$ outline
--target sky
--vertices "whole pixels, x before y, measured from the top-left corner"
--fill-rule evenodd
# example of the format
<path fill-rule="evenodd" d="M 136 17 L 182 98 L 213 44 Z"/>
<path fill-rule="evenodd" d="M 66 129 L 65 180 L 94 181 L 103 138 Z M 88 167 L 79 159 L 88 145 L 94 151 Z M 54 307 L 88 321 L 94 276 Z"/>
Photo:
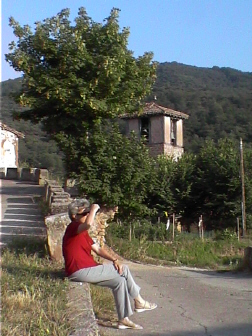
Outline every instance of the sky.
<path fill-rule="evenodd" d="M 70 18 L 73 23 L 80 7 L 85 7 L 88 14 L 94 22 L 102 22 L 108 16 L 113 7 L 120 9 L 119 23 L 121 28 L 126 27 L 130 28 L 128 48 L 133 51 L 135 57 L 141 56 L 146 52 L 151 51 L 155 54 L 153 60 L 159 62 L 176 62 L 194 66 L 210 68 L 214 66 L 233 68 L 245 72 L 252 72 L 252 0 L 41 0 L 1 0 L 1 38 L 2 42 L 1 49 L 1 81 L 20 77 L 22 73 L 14 71 L 5 60 L 4 54 L 9 53 L 8 44 L 15 39 L 12 29 L 9 25 L 9 20 L 11 16 L 23 26 L 27 24 L 34 29 L 34 22 L 52 17 L 65 8 L 69 8 L 71 12 Z"/>

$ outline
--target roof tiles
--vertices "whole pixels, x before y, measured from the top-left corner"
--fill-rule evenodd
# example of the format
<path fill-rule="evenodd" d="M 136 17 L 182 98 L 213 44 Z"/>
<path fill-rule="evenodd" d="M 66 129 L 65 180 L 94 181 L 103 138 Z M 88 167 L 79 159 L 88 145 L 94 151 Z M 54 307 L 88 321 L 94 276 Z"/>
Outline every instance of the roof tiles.
<path fill-rule="evenodd" d="M 173 118 L 182 119 L 188 119 L 189 117 L 190 116 L 186 114 L 181 112 L 170 109 L 159 105 L 154 102 L 150 102 L 152 103 L 147 103 L 145 104 L 143 109 L 141 112 L 137 112 L 132 114 L 125 114 L 120 117 L 123 119 L 131 119 L 144 116 L 157 115 L 163 115 L 168 116 Z"/>
<path fill-rule="evenodd" d="M 20 138 L 24 138 L 25 136 L 24 134 L 8 126 L 0 121 L 0 129 L 8 131 L 14 134 L 18 137 Z"/>

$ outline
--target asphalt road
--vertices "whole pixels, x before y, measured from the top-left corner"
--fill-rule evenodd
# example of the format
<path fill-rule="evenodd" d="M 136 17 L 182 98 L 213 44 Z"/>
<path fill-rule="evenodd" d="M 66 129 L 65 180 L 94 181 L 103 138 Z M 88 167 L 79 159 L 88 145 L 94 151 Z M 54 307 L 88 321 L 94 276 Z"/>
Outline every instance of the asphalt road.
<path fill-rule="evenodd" d="M 143 297 L 158 304 L 158 308 L 152 311 L 140 313 L 135 313 L 131 318 L 134 322 L 143 326 L 144 330 L 117 330 L 115 326 L 109 327 L 104 327 L 100 326 L 100 330 L 108 335 L 129 335 L 192 336 L 252 336 L 252 273 L 234 273 L 230 272 L 220 273 L 201 269 L 179 268 L 174 268 L 144 265 L 132 263 L 127 263 L 131 270 L 137 283 L 141 286 L 141 293 Z"/>

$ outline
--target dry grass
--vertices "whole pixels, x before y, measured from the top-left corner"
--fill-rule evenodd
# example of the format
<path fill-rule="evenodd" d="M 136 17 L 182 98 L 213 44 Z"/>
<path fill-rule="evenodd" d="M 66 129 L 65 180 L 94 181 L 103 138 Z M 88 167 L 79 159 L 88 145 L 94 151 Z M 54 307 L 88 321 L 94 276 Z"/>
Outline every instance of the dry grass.
<path fill-rule="evenodd" d="M 117 315 L 115 307 L 114 298 L 111 290 L 108 288 L 101 287 L 93 285 L 90 285 L 93 308 L 95 315 L 98 320 L 109 320 L 113 322 L 117 321 Z"/>
<path fill-rule="evenodd" d="M 67 294 L 68 282 L 63 280 L 62 275 L 62 271 L 58 264 L 53 263 L 47 256 L 46 245 L 44 241 L 31 241 L 28 242 L 20 241 L 15 242 L 7 248 L 2 248 L 1 300 L 2 305 L 1 326 L 1 336 L 43 336 L 47 335 L 54 336 L 65 336 L 69 335 L 71 328 L 67 315 Z"/>

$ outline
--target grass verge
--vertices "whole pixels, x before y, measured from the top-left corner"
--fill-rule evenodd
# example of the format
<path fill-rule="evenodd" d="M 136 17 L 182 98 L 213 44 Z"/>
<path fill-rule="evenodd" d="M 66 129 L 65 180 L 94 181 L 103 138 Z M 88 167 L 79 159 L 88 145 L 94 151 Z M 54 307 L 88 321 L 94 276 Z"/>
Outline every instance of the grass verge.
<path fill-rule="evenodd" d="M 116 312 L 114 298 L 111 290 L 108 288 L 101 287 L 93 285 L 90 285 L 91 294 L 91 298 L 94 312 L 97 320 L 98 325 L 101 327 L 111 327 L 116 325 L 118 320 L 117 314 Z M 100 335 L 103 336 L 109 336 L 109 331 L 100 328 Z"/>
<path fill-rule="evenodd" d="M 2 248 L 1 257 L 1 301 L 2 305 L 1 324 L 1 336 L 67 336 L 70 334 L 71 328 L 67 310 L 67 297 L 68 281 L 63 279 L 63 272 L 59 265 L 51 261 L 48 256 L 46 243 L 43 239 L 31 240 L 17 239 L 7 246 Z"/>
<path fill-rule="evenodd" d="M 223 268 L 231 270 L 237 269 L 243 260 L 244 252 L 244 248 L 249 244 L 243 240 L 239 242 L 234 239 L 219 240 L 207 239 L 203 241 L 198 238 L 193 238 L 187 235 L 180 235 L 173 241 L 160 242 L 154 241 L 148 241 L 144 235 L 139 239 L 132 239 L 132 241 L 116 237 L 111 234 L 107 234 L 107 243 L 120 255 L 127 259 L 154 264 L 165 265 L 171 265 L 197 267 L 201 267 L 218 270 Z"/>

